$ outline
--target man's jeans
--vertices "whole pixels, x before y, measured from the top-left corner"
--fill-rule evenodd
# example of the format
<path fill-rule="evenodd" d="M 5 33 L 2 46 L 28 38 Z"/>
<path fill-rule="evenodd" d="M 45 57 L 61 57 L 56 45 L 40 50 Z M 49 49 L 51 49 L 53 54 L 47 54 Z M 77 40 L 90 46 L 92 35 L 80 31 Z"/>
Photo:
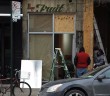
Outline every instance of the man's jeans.
<path fill-rule="evenodd" d="M 88 72 L 87 68 L 77 68 L 77 77 L 78 77 Z"/>

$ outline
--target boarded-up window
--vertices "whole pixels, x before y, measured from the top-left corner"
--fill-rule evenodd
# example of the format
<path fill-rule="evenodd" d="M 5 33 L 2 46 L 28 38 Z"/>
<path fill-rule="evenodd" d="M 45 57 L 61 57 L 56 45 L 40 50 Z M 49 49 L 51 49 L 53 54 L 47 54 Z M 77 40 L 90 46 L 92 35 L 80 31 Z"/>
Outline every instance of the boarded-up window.
<path fill-rule="evenodd" d="M 55 29 L 54 28 L 55 32 L 74 32 L 74 15 L 72 14 L 60 14 L 62 15 L 56 14 L 55 16 L 54 23 L 55 21 L 54 25 L 55 25 L 54 27 Z"/>

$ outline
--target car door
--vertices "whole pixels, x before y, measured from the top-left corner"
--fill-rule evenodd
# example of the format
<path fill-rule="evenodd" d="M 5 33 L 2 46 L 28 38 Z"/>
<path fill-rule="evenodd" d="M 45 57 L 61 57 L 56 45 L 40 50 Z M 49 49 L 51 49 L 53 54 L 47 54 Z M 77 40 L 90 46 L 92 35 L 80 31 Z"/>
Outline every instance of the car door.
<path fill-rule="evenodd" d="M 101 74 L 99 75 L 102 76 L 103 76 L 101 80 L 99 80 L 96 78 L 93 82 L 93 89 L 95 96 L 110 96 L 110 69 L 109 69 L 105 71 Z"/>

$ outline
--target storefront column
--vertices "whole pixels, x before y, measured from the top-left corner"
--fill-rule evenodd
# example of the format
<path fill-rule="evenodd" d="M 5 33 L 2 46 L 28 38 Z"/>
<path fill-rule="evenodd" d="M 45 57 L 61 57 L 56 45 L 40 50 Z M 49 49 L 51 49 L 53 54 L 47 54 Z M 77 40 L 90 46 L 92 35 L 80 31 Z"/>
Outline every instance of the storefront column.
<path fill-rule="evenodd" d="M 92 62 L 91 63 L 89 67 L 89 70 L 92 69 L 93 65 L 93 39 L 94 41 L 93 37 L 94 39 L 93 35 L 94 37 L 93 26 L 93 0 L 84 0 L 84 8 L 83 23 L 83 43 L 86 51 L 90 56 Z"/>

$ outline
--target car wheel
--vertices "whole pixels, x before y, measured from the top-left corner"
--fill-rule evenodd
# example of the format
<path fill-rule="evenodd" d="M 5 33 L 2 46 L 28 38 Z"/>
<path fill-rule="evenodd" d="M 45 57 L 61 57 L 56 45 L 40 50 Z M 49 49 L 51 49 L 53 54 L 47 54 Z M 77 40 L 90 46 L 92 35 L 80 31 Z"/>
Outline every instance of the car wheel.
<path fill-rule="evenodd" d="M 85 95 L 82 91 L 78 90 L 72 90 L 68 92 L 64 95 L 67 96 L 85 96 Z"/>

